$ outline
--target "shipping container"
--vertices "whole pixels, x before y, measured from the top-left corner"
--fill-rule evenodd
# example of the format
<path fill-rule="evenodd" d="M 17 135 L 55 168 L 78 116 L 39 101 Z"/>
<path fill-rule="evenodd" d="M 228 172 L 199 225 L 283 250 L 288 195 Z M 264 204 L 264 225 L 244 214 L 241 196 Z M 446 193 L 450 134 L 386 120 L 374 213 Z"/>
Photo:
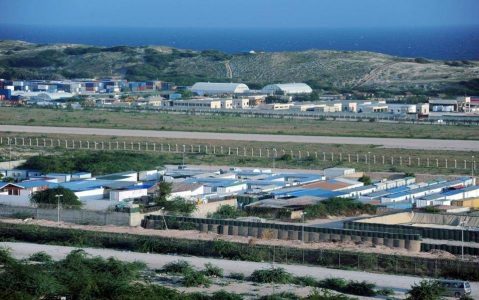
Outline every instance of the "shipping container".
<path fill-rule="evenodd" d="M 479 198 L 469 198 L 471 199 L 457 200 L 453 200 L 451 203 L 451 205 L 456 206 L 466 207 L 475 208 L 479 208 Z"/>

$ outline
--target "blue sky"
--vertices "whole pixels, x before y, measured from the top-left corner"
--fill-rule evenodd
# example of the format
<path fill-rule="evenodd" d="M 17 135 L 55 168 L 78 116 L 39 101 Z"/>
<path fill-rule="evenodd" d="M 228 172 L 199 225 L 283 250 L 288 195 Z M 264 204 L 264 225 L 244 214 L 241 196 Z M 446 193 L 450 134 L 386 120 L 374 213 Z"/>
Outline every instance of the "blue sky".
<path fill-rule="evenodd" d="M 479 25 L 479 0 L 167 0 L 25 0 L 0 0 L 1 14 L 0 24 L 27 24 L 61 26 L 144 27 L 167 27 L 258 28 L 269 28 L 328 27 L 336 28 L 359 27 L 413 27 Z"/>

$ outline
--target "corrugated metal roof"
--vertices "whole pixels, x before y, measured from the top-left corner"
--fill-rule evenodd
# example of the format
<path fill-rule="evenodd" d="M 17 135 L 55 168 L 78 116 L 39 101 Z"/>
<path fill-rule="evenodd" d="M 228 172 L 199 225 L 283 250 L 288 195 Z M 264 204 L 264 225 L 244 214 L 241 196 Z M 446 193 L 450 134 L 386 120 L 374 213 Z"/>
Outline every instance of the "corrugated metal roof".
<path fill-rule="evenodd" d="M 261 90 L 266 91 L 273 91 L 280 90 L 286 93 L 311 93 L 312 91 L 311 87 L 308 85 L 304 83 L 284 83 L 282 84 L 271 84 L 266 86 Z"/>
<path fill-rule="evenodd" d="M 197 82 L 191 87 L 191 91 L 195 92 L 210 93 L 240 93 L 249 90 L 248 86 L 244 84 L 240 83 L 225 83 L 203 82 Z"/>

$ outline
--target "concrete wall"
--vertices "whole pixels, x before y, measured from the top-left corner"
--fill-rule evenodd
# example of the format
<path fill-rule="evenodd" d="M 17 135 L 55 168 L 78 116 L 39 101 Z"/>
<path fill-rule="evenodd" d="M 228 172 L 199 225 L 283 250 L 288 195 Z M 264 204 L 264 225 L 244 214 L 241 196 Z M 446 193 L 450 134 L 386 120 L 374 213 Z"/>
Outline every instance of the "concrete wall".
<path fill-rule="evenodd" d="M 235 199 L 228 199 L 230 200 L 225 200 L 212 202 L 204 203 L 197 205 L 197 209 L 192 215 L 192 217 L 206 217 L 208 213 L 212 213 L 216 212 L 218 208 L 222 205 L 230 205 L 236 207 L 237 205 L 237 200 Z"/>
<path fill-rule="evenodd" d="M 85 210 L 86 209 L 60 209 L 60 221 L 64 222 L 80 224 L 108 225 L 127 226 L 129 225 L 129 214 L 127 213 Z M 46 209 L 30 207 L 12 206 L 0 206 L 0 217 L 10 217 L 15 214 L 29 214 L 36 219 L 40 219 L 53 221 L 57 221 L 58 213 L 57 209 Z"/>
<path fill-rule="evenodd" d="M 413 218 L 414 213 L 410 212 L 403 212 L 401 213 L 393 214 L 376 217 L 364 219 L 359 220 L 358 222 L 365 223 L 370 223 L 389 224 L 394 225 L 398 224 L 411 223 Z"/>

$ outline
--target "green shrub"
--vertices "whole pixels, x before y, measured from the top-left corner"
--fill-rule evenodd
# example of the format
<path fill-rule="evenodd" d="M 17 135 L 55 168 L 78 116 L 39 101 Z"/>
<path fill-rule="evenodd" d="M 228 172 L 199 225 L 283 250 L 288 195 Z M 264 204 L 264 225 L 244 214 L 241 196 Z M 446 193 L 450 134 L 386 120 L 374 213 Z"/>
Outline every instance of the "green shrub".
<path fill-rule="evenodd" d="M 235 219 L 239 217 L 247 215 L 246 214 L 246 213 L 231 205 L 221 205 L 217 210 L 217 211 L 211 214 L 208 214 L 208 218 L 221 219 Z"/>
<path fill-rule="evenodd" d="M 408 295 L 407 300 L 437 300 L 442 299 L 442 295 L 444 292 L 444 288 L 437 281 L 433 280 L 423 280 L 418 284 L 414 284 L 411 288 L 406 294 Z"/>
<path fill-rule="evenodd" d="M 310 276 L 299 276 L 301 277 L 296 277 L 294 278 L 295 284 L 306 286 L 316 287 L 318 285 L 318 281 L 314 278 Z"/>
<path fill-rule="evenodd" d="M 23 219 L 33 218 L 33 214 L 32 212 L 22 211 L 21 212 L 17 212 L 11 215 L 11 217 L 16 219 L 20 219 L 25 220 Z"/>
<path fill-rule="evenodd" d="M 226 292 L 228 291 L 221 290 L 221 291 L 214 292 L 210 298 L 212 300 L 242 300 L 243 298 L 242 296 L 232 293 Z"/>
<path fill-rule="evenodd" d="M 291 292 L 282 292 L 280 293 L 269 295 L 264 296 L 258 299 L 262 300 L 300 300 L 301 298 L 295 294 Z"/>
<path fill-rule="evenodd" d="M 62 187 L 55 187 L 57 188 L 52 188 L 34 193 L 31 198 L 30 201 L 35 204 L 39 206 L 44 205 L 52 205 L 56 206 L 58 201 L 60 201 L 61 206 L 65 207 L 65 206 L 73 208 L 77 207 L 81 207 L 83 204 L 78 198 L 73 191 Z M 57 195 L 63 195 L 58 200 Z"/>
<path fill-rule="evenodd" d="M 203 286 L 207 287 L 211 284 L 211 280 L 201 272 L 193 270 L 190 270 L 183 274 L 184 276 L 183 281 L 183 285 L 187 287 L 194 287 Z"/>
<path fill-rule="evenodd" d="M 390 288 L 382 288 L 384 289 L 377 290 L 376 293 L 377 295 L 386 296 L 390 296 L 394 295 L 394 290 Z"/>
<path fill-rule="evenodd" d="M 332 278 L 327 278 L 319 281 L 318 283 L 318 287 L 324 288 L 327 289 L 339 291 L 343 290 L 346 286 L 347 285 L 347 281 L 341 278 L 337 278 L 331 277 Z"/>
<path fill-rule="evenodd" d="M 322 289 L 319 291 L 316 289 L 311 292 L 312 293 L 305 298 L 303 299 L 308 300 L 351 300 L 355 299 L 342 294 L 334 294 L 330 291 L 326 289 Z"/>
<path fill-rule="evenodd" d="M 294 278 L 291 274 L 287 272 L 282 268 L 270 268 L 272 269 L 256 270 L 250 275 L 250 280 L 257 283 L 278 283 L 285 284 L 294 282 Z"/>
<path fill-rule="evenodd" d="M 366 296 L 371 297 L 376 295 L 375 286 L 375 284 L 364 281 L 358 282 L 360 281 L 350 281 L 342 291 L 341 289 L 342 292 L 355 295 L 362 296 Z"/>
<path fill-rule="evenodd" d="M 219 268 L 219 267 L 214 265 L 210 263 L 206 263 L 205 266 L 205 270 L 204 268 L 203 272 L 206 276 L 213 277 L 223 277 L 223 269 Z"/>
<path fill-rule="evenodd" d="M 182 260 L 179 260 L 175 262 L 171 262 L 163 266 L 164 267 L 160 270 L 166 273 L 183 274 L 185 274 L 189 272 L 194 271 L 193 267 L 186 261 Z"/>
<path fill-rule="evenodd" d="M 237 272 L 232 272 L 234 273 L 230 273 L 230 275 L 228 277 L 232 279 L 240 280 L 244 280 L 245 279 L 245 275 L 243 273 Z"/>
<path fill-rule="evenodd" d="M 46 253 L 42 251 L 43 252 L 38 252 L 31 255 L 28 259 L 28 260 L 38 262 L 47 262 L 45 263 L 51 262 L 53 261 L 52 257 Z"/>

